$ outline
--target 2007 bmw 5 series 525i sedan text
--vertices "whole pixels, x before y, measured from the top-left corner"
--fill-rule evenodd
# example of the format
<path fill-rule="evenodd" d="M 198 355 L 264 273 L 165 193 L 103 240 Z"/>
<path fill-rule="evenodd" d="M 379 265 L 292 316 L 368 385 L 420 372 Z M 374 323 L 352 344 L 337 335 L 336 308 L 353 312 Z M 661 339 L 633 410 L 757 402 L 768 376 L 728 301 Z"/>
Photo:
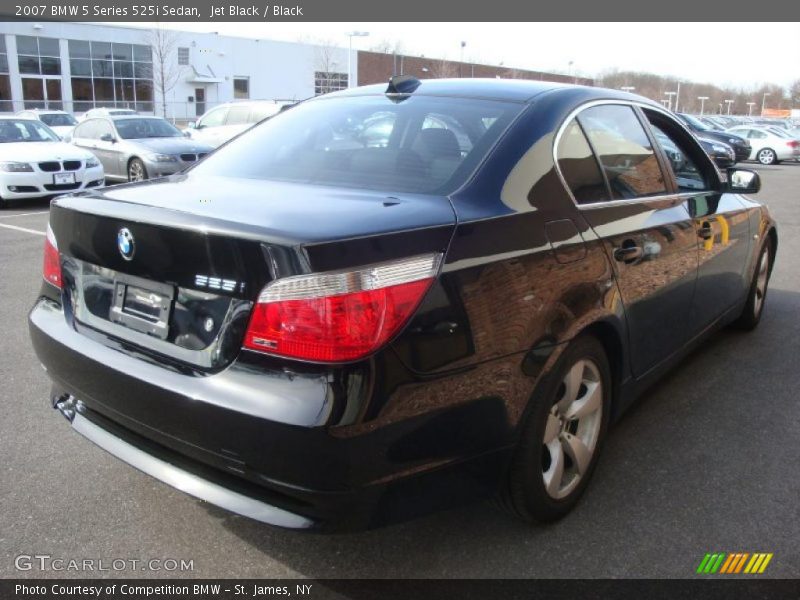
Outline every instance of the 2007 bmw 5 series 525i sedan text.
<path fill-rule="evenodd" d="M 358 88 L 306 101 L 255 127 L 183 173 L 161 179 L 61 197 L 52 202 L 41 293 L 28 319 L 35 350 L 53 382 L 52 402 L 79 433 L 127 463 L 198 498 L 260 521 L 286 527 L 328 530 L 376 526 L 471 498 L 499 494 L 503 505 L 525 520 L 547 521 L 561 517 L 575 505 L 592 476 L 608 427 L 646 386 L 712 331 L 729 323 L 752 329 L 760 319 L 777 246 L 776 227 L 765 207 L 744 195 L 759 191 L 759 174 L 741 169 L 720 173 L 689 131 L 660 105 L 618 91 L 536 82 L 461 79 L 426 81 L 401 76 L 386 85 Z"/>

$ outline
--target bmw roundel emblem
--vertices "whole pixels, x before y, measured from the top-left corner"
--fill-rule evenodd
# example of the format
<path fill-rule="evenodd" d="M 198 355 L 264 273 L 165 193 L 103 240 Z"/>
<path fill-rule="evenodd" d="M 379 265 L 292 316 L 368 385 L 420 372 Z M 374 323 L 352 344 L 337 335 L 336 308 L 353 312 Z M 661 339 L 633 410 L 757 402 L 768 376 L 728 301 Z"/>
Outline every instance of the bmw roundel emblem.
<path fill-rule="evenodd" d="M 133 259 L 135 252 L 135 243 L 134 238 L 129 229 L 122 227 L 117 234 L 117 245 L 122 258 L 128 261 Z"/>

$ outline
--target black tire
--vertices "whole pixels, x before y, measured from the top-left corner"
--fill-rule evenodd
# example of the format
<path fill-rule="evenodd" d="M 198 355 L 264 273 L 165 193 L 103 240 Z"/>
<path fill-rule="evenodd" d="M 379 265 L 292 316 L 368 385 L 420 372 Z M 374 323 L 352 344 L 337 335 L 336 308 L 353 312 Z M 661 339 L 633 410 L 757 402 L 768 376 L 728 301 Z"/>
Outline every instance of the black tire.
<path fill-rule="evenodd" d="M 0 198 L 0 210 L 6 209 L 10 207 L 10 203 L 6 200 L 1 197 Z"/>
<path fill-rule="evenodd" d="M 574 339 L 564 351 L 553 370 L 534 395 L 522 428 L 521 437 L 511 464 L 505 489 L 501 490 L 500 504 L 514 515 L 528 522 L 550 522 L 561 518 L 570 512 L 585 491 L 596 466 L 608 425 L 611 399 L 612 379 L 608 359 L 602 345 L 596 338 L 586 335 Z M 594 363 L 601 384 L 602 406 L 594 446 L 588 466 L 568 493 L 562 497 L 556 498 L 548 492 L 545 483 L 545 475 L 553 466 L 551 452 L 544 443 L 548 422 L 566 388 L 564 381 L 567 375 L 576 364 Z M 562 429 L 556 442 L 566 449 L 562 436 L 569 437 L 569 431 Z M 567 464 L 572 463 L 568 468 L 575 469 L 577 464 L 565 453 Z"/>
<path fill-rule="evenodd" d="M 778 163 L 777 155 L 773 149 L 769 148 L 763 148 L 757 152 L 756 157 L 757 162 L 764 165 L 773 165 Z"/>
<path fill-rule="evenodd" d="M 134 158 L 129 161 L 127 169 L 128 178 L 128 182 L 148 180 L 149 176 L 144 163 L 138 158 Z M 141 178 L 136 174 L 141 172 Z"/>
<path fill-rule="evenodd" d="M 768 237 L 759 254 L 745 305 L 741 314 L 733 324 L 736 328 L 747 331 L 753 330 L 759 323 L 763 314 L 764 307 L 768 290 L 768 286 L 774 259 L 774 252 L 771 240 Z M 766 254 L 766 270 L 763 290 L 759 289 L 759 276 L 762 272 L 762 264 Z"/>

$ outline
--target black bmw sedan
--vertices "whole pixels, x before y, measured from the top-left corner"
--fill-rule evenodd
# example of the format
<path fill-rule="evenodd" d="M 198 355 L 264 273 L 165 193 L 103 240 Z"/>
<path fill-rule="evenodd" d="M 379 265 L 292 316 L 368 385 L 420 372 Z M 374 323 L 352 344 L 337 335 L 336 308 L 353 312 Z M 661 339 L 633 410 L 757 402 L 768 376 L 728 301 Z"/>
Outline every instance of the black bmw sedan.
<path fill-rule="evenodd" d="M 407 77 L 307 100 L 243 134 L 180 175 L 57 198 L 52 204 L 45 251 L 42 288 L 28 319 L 34 347 L 53 384 L 52 401 L 74 430 L 123 461 L 198 498 L 266 523 L 297 529 L 368 528 L 481 496 L 498 494 L 507 508 L 524 520 L 553 521 L 572 509 L 589 482 L 610 425 L 644 389 L 709 333 L 727 324 L 753 329 L 761 317 L 778 241 L 775 224 L 764 206 L 744 194 L 759 191 L 759 175 L 742 169 L 720 173 L 689 130 L 657 103 L 612 90 L 536 82 L 469 79 L 421 81 Z M 659 138 L 680 150 L 666 154 Z"/>

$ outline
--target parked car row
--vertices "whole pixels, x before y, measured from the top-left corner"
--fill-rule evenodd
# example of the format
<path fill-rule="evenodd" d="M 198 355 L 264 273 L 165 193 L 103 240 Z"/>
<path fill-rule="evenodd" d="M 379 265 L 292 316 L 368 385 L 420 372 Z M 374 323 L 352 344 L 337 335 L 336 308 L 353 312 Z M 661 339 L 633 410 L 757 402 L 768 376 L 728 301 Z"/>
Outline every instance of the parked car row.
<path fill-rule="evenodd" d="M 134 110 L 118 108 L 97 108 L 89 110 L 79 118 L 62 110 L 33 109 L 21 111 L 14 116 L 4 117 L 0 135 L 0 194 L 0 206 L 4 206 L 8 200 L 35 198 L 102 185 L 106 179 L 114 181 L 137 181 L 174 174 L 195 163 L 217 147 L 256 124 L 275 115 L 292 104 L 269 101 L 246 101 L 227 103 L 213 108 L 182 132 L 164 118 L 136 114 Z M 17 143 L 26 143 L 24 153 L 18 152 Z M 77 156 L 81 157 L 81 167 L 76 167 Z M 39 164 L 46 164 L 48 170 L 39 169 Z"/>

